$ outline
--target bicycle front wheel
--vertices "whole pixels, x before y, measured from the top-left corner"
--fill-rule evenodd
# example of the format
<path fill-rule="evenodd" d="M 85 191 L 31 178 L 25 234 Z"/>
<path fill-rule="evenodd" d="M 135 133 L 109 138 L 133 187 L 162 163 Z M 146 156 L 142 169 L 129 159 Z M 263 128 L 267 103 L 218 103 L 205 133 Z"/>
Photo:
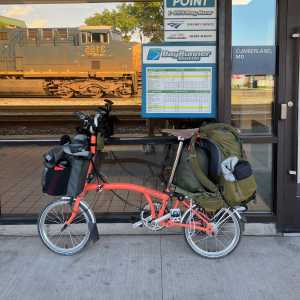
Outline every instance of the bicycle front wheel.
<path fill-rule="evenodd" d="M 78 214 L 70 225 L 65 226 L 66 222 L 70 216 L 72 211 L 72 205 L 70 200 L 64 199 L 58 200 L 48 204 L 41 213 L 38 219 L 38 232 L 42 241 L 48 249 L 58 254 L 65 255 L 74 255 L 83 249 L 88 243 L 90 239 L 90 225 L 92 222 L 92 216 L 87 206 L 82 203 L 80 203 Z"/>
<path fill-rule="evenodd" d="M 230 210 L 222 210 L 213 217 L 210 221 L 214 228 L 214 232 L 210 235 L 205 232 L 199 231 L 194 228 L 196 224 L 203 226 L 202 222 L 197 217 L 192 211 L 186 216 L 185 223 L 190 225 L 189 228 L 185 228 L 185 237 L 188 244 L 196 253 L 204 257 L 209 258 L 221 258 L 227 255 L 233 251 L 237 246 L 240 240 L 241 233 L 240 224 L 239 220 L 234 213 Z"/>

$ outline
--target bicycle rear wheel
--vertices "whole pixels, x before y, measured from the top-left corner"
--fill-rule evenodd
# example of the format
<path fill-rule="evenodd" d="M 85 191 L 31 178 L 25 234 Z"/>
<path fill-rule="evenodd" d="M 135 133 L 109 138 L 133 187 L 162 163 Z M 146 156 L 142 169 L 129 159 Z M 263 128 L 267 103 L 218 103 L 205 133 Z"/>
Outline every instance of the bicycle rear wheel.
<path fill-rule="evenodd" d="M 214 232 L 212 235 L 208 235 L 206 232 L 195 230 L 195 224 L 202 226 L 206 226 L 197 217 L 192 211 L 188 214 L 184 220 L 186 224 L 191 224 L 190 228 L 185 228 L 185 238 L 189 246 L 198 254 L 204 257 L 209 258 L 220 258 L 224 257 L 232 252 L 237 246 L 240 240 L 241 233 L 240 224 L 239 220 L 234 213 L 230 210 L 226 210 L 224 209 L 214 216 L 210 221 L 214 228 Z"/>
<path fill-rule="evenodd" d="M 78 214 L 70 225 L 66 226 L 64 225 L 70 216 L 72 211 L 72 205 L 69 199 L 60 199 L 48 204 L 41 213 L 38 219 L 38 232 L 42 240 L 46 247 L 57 254 L 66 255 L 74 255 L 83 249 L 88 243 L 90 239 L 90 225 L 92 224 L 93 216 L 86 204 L 80 203 Z"/>

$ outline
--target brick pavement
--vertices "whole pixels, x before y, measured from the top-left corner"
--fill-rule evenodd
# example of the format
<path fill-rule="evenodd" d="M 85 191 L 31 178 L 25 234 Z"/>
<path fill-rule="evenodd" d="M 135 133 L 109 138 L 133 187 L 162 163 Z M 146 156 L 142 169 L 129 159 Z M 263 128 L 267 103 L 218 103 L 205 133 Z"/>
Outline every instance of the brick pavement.
<path fill-rule="evenodd" d="M 47 202 L 55 198 L 43 194 L 41 190 L 42 156 L 50 147 L 48 146 L 26 145 L 20 146 L 4 146 L 0 148 L 0 167 L 1 215 L 36 214 L 45 206 Z M 100 169 L 109 177 L 110 181 L 122 181 L 146 185 L 155 188 L 160 188 L 161 184 L 157 175 L 160 171 L 159 166 L 162 160 L 161 149 L 155 154 L 144 154 L 141 146 L 130 146 L 122 147 L 118 146 L 116 152 L 116 147 L 108 147 Z M 143 201 L 142 195 L 131 192 L 123 191 L 117 192 L 123 197 L 129 200 L 135 207 L 130 206 L 124 203 L 111 193 L 106 191 L 99 194 L 93 192 L 89 193 L 86 200 L 93 206 L 96 213 L 105 213 L 136 212 L 136 206 L 140 207 Z M 118 160 L 117 163 L 109 152 L 113 150 Z M 156 166 L 153 162 L 157 162 Z"/>

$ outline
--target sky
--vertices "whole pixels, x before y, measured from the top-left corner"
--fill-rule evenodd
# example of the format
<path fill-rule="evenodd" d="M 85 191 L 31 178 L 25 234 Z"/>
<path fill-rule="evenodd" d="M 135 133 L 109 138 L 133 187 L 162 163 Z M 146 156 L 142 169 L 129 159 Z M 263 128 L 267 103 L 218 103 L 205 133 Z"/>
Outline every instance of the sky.
<path fill-rule="evenodd" d="M 276 11 L 276 0 L 234 0 L 232 1 L 248 3 L 247 5 L 233 5 L 232 20 L 233 31 L 232 34 L 232 42 L 234 46 L 255 46 L 253 45 L 266 46 L 275 45 L 275 33 Z"/>
<path fill-rule="evenodd" d="M 105 8 L 112 9 L 116 7 L 119 3 L 110 4 L 98 3 L 96 4 L 56 4 L 16 5 L 0 5 L 0 15 L 20 19 L 25 21 L 28 27 L 77 27 L 83 24 L 86 18 L 104 10 Z M 239 46 L 248 45 L 250 46 L 255 45 L 273 45 L 275 38 L 275 28 L 276 0 L 233 0 L 233 45 Z"/>
<path fill-rule="evenodd" d="M 0 5 L 0 15 L 20 19 L 25 21 L 28 27 L 77 27 L 84 24 L 84 20 L 88 17 L 93 15 L 97 12 L 102 12 L 105 8 L 110 9 L 116 8 L 117 3 L 111 4 L 95 3 L 97 4 L 53 4 L 19 5 Z"/>

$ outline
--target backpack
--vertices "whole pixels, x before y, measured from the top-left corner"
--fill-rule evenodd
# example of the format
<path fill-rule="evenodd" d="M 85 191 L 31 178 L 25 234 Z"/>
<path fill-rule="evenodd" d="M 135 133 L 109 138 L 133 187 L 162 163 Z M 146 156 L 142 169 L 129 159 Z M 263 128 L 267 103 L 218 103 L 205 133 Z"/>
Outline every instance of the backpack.
<path fill-rule="evenodd" d="M 190 195 L 204 208 L 214 211 L 222 207 L 226 204 L 230 206 L 242 205 L 246 204 L 255 198 L 256 190 L 256 183 L 250 163 L 247 160 L 238 132 L 230 125 L 219 123 L 205 125 L 200 127 L 199 133 L 193 136 L 189 144 L 184 149 L 173 181 L 176 191 L 184 191 Z M 202 161 L 206 161 L 205 165 Z"/>

